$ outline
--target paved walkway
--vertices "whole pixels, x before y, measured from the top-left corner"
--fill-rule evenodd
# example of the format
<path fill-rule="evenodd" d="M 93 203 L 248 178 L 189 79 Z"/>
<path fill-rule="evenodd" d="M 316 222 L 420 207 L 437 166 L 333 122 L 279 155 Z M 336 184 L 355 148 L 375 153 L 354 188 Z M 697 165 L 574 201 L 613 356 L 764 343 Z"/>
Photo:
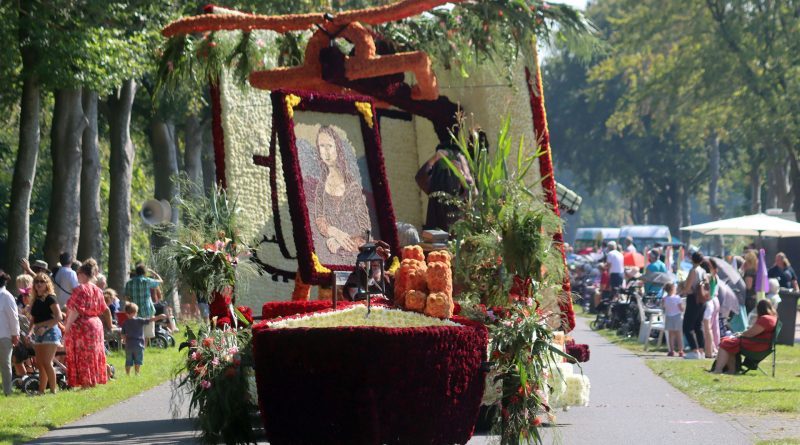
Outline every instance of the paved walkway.
<path fill-rule="evenodd" d="M 592 384 L 590 406 L 575 408 L 559 413 L 557 418 L 558 426 L 545 429 L 545 443 L 561 443 L 569 445 L 618 443 L 667 444 L 723 443 L 728 445 L 753 444 L 751 432 L 737 422 L 733 422 L 702 407 L 652 373 L 641 358 L 621 348 L 611 345 L 600 336 L 588 329 L 586 321 L 580 318 L 574 335 L 577 340 L 590 344 L 592 357 L 583 367 Z M 123 444 L 197 443 L 191 421 L 183 416 L 174 420 L 171 416 L 171 389 L 167 383 L 154 389 L 62 428 L 51 432 L 32 443 L 41 444 L 112 443 Z M 492 443 L 491 437 L 475 436 L 468 445 L 480 445 Z"/>

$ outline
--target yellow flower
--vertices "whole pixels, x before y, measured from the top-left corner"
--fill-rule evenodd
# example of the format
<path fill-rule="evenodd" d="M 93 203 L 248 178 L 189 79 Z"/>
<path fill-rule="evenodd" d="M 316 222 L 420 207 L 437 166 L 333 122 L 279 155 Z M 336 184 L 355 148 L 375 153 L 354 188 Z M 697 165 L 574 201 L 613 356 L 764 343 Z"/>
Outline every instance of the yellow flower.
<path fill-rule="evenodd" d="M 392 274 L 396 273 L 400 266 L 400 262 L 398 257 L 396 255 L 393 259 L 391 264 L 387 272 Z"/>
<path fill-rule="evenodd" d="M 290 119 L 294 117 L 294 109 L 301 101 L 300 97 L 293 94 L 289 94 L 284 99 L 286 103 L 287 108 L 287 112 Z"/>
<path fill-rule="evenodd" d="M 331 270 L 323 266 L 320 262 L 316 253 L 312 253 L 312 261 L 315 272 L 322 274 L 332 273 L 331 272 Z"/>
<path fill-rule="evenodd" d="M 367 102 L 355 102 L 355 106 L 357 110 L 361 113 L 370 129 L 373 128 L 373 120 L 372 105 Z"/>

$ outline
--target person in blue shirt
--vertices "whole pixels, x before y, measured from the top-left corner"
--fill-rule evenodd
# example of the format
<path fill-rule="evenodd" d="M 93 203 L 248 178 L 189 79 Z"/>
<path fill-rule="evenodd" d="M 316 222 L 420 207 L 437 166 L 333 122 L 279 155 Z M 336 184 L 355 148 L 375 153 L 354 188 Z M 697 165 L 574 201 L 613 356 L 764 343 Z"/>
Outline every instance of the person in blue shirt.
<path fill-rule="evenodd" d="M 661 251 L 657 248 L 654 248 L 649 251 L 649 260 L 650 262 L 646 268 L 646 272 L 657 273 L 666 273 L 667 269 L 665 263 L 660 258 Z M 663 286 L 655 283 L 645 283 L 645 294 L 658 294 Z"/>

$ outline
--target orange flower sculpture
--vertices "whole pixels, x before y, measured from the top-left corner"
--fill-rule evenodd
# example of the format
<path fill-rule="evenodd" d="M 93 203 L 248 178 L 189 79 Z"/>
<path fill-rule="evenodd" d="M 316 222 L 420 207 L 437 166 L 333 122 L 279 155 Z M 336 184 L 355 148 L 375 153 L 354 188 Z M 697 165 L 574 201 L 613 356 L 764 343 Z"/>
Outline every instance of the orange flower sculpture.
<path fill-rule="evenodd" d="M 433 292 L 427 296 L 424 310 L 424 314 L 432 317 L 445 318 L 451 318 L 453 315 L 454 305 L 451 297 L 443 292 Z"/>
<path fill-rule="evenodd" d="M 407 309 L 418 312 L 424 312 L 426 306 L 427 296 L 424 292 L 415 290 L 410 290 L 406 292 L 404 300 Z"/>

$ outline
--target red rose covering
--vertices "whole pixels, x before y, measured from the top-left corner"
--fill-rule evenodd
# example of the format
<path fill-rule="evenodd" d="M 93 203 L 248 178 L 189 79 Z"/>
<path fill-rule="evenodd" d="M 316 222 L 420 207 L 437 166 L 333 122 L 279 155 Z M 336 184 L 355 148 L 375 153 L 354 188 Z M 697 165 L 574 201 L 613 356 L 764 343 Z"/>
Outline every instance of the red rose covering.
<path fill-rule="evenodd" d="M 487 330 L 482 324 L 457 318 L 461 326 L 444 326 L 417 328 L 386 328 L 364 327 L 271 329 L 264 321 L 254 327 L 253 349 L 260 408 L 268 440 L 273 444 L 429 444 L 466 443 L 472 434 L 484 388 L 485 373 L 482 366 L 488 340 Z"/>

